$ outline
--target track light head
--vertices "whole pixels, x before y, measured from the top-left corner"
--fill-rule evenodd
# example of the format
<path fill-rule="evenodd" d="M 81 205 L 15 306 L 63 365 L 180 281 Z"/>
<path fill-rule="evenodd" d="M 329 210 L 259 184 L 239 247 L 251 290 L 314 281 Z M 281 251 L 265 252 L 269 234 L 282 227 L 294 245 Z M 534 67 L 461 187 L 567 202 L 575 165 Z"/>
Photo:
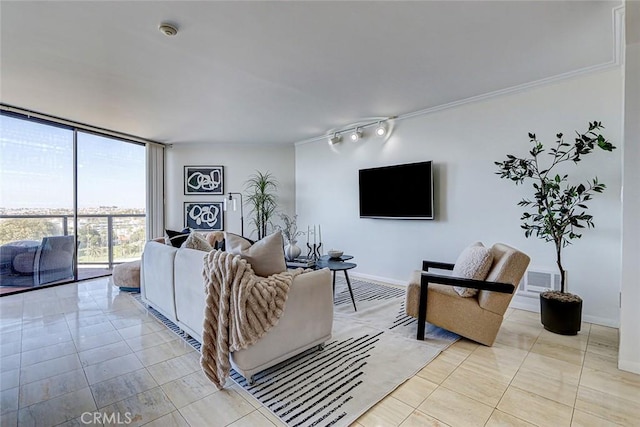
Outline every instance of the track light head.
<path fill-rule="evenodd" d="M 358 127 L 352 133 L 351 132 L 350 139 L 355 142 L 362 138 L 363 134 L 362 130 Z"/>
<path fill-rule="evenodd" d="M 380 137 L 383 137 L 387 132 L 387 128 L 385 123 L 381 122 L 379 122 L 375 130 L 375 134 Z"/>
<path fill-rule="evenodd" d="M 342 141 L 342 137 L 340 134 L 336 133 L 328 140 L 328 141 L 330 145 L 334 145 L 341 142 Z"/>

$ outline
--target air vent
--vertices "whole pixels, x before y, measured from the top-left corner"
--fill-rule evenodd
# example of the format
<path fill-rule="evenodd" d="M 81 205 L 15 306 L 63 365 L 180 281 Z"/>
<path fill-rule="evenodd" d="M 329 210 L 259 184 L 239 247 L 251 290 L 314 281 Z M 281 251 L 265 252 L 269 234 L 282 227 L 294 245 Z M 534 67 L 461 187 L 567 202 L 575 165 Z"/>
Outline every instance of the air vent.
<path fill-rule="evenodd" d="M 518 288 L 518 293 L 525 296 L 536 297 L 541 293 L 550 290 L 560 290 L 560 280 L 561 282 L 560 274 L 550 269 L 549 270 L 543 269 L 533 269 L 531 270 L 527 270 Z"/>

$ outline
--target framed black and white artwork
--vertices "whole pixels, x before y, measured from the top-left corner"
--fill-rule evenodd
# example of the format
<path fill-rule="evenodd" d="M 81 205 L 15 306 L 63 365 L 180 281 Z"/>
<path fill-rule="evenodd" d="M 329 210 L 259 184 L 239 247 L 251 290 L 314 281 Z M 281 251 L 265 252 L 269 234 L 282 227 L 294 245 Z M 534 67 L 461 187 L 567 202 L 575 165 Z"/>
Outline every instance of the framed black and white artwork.
<path fill-rule="evenodd" d="M 223 224 L 223 202 L 184 202 L 184 226 L 194 230 L 217 231 L 221 231 L 224 229 Z"/>
<path fill-rule="evenodd" d="M 224 166 L 184 166 L 184 195 L 224 195 L 224 173 Z"/>

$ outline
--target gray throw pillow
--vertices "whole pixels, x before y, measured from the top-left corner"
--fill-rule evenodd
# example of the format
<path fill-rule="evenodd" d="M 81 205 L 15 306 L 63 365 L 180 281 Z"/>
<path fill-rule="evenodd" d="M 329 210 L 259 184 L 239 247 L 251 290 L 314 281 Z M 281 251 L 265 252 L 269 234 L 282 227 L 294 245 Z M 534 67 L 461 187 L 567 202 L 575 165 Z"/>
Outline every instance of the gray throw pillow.
<path fill-rule="evenodd" d="M 481 242 L 477 242 L 464 249 L 456 261 L 453 269 L 452 276 L 463 278 L 478 280 L 485 280 L 491 267 L 493 260 L 493 254 L 490 249 L 483 246 Z M 454 290 L 462 297 L 472 297 L 479 293 L 477 289 L 454 286 Z"/>
<path fill-rule="evenodd" d="M 190 232 L 190 234 L 185 241 L 181 246 L 181 248 L 188 248 L 203 251 L 210 252 L 213 248 L 206 239 L 197 232 Z"/>
<path fill-rule="evenodd" d="M 232 254 L 238 254 L 250 264 L 256 275 L 266 277 L 286 271 L 286 265 L 283 248 L 284 244 L 282 235 L 279 231 L 261 239 L 253 244 L 248 240 L 241 236 L 231 233 L 225 233 L 225 251 Z"/>

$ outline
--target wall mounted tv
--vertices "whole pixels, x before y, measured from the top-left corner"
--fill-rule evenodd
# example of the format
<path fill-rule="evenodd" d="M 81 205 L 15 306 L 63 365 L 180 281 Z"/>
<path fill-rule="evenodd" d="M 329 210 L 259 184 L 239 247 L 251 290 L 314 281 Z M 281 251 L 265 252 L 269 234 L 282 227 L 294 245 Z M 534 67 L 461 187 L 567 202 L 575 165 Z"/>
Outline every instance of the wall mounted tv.
<path fill-rule="evenodd" d="M 433 180 L 432 161 L 364 169 L 359 170 L 359 205 L 361 218 L 421 219 L 434 219 Z"/>

